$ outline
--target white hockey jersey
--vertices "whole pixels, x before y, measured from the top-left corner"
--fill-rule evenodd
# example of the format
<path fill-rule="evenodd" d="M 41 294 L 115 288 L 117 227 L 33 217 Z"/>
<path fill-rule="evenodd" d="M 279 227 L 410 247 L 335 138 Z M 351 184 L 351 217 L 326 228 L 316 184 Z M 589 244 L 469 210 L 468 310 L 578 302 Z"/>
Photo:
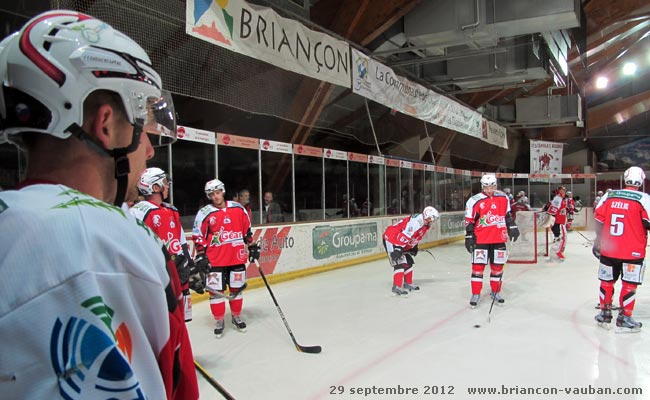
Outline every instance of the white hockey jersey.
<path fill-rule="evenodd" d="M 161 242 L 129 213 L 62 185 L 35 184 L 16 191 L 0 191 L 0 228 L 3 238 L 0 243 L 0 290 L 3 300 L 0 304 L 0 335 L 2 342 L 0 361 L 0 393 L 4 399 L 87 399 L 96 398 L 167 399 L 167 394 L 160 370 L 158 357 L 170 338 L 166 289 L 169 283 Z"/>

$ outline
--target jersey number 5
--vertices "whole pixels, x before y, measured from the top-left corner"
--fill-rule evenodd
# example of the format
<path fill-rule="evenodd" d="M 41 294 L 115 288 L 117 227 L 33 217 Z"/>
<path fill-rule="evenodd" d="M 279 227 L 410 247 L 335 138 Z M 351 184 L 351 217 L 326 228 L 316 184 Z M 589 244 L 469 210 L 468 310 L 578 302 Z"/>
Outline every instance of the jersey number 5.
<path fill-rule="evenodd" d="M 622 236 L 624 232 L 624 225 L 623 220 L 625 216 L 626 215 L 620 214 L 612 214 L 610 224 L 610 228 L 609 228 L 611 236 Z"/>

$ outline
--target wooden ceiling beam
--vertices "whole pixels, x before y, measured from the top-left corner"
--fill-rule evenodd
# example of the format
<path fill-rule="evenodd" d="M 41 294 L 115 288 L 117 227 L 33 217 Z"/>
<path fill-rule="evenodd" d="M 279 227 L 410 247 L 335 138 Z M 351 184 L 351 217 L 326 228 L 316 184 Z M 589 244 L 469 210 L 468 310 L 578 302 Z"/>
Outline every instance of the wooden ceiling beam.
<path fill-rule="evenodd" d="M 588 131 L 593 130 L 612 124 L 620 124 L 640 114 L 647 112 L 650 108 L 650 91 L 646 91 L 623 99 L 619 99 L 611 101 L 599 106 L 590 108 L 586 121 L 585 127 Z"/>

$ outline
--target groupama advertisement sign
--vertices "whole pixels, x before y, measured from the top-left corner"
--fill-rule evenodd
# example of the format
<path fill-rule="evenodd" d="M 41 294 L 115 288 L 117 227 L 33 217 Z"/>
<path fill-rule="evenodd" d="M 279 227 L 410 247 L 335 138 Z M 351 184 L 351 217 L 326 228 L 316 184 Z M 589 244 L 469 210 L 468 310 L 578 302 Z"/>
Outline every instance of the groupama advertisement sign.
<path fill-rule="evenodd" d="M 312 231 L 312 247 L 314 259 L 325 259 L 331 257 L 345 257 L 370 253 L 378 246 L 378 233 L 377 222 L 354 225 L 337 226 L 325 225 L 315 226 Z"/>

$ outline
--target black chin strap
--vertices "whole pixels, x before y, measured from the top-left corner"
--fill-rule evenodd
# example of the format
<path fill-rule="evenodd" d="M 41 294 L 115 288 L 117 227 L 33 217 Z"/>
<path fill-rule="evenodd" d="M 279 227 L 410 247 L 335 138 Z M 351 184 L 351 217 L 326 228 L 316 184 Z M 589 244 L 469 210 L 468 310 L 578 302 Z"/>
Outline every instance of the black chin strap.
<path fill-rule="evenodd" d="M 130 164 L 128 158 L 128 154 L 132 152 L 137 148 L 142 130 L 138 125 L 134 126 L 134 132 L 131 144 L 126 147 L 109 150 L 105 148 L 98 140 L 87 133 L 77 124 L 73 124 L 65 130 L 77 138 L 89 144 L 96 150 L 105 155 L 113 158 L 114 162 L 115 178 L 117 182 L 117 189 L 115 199 L 113 204 L 118 207 L 121 207 L 124 201 L 128 184 L 128 176 L 130 172 Z"/>

